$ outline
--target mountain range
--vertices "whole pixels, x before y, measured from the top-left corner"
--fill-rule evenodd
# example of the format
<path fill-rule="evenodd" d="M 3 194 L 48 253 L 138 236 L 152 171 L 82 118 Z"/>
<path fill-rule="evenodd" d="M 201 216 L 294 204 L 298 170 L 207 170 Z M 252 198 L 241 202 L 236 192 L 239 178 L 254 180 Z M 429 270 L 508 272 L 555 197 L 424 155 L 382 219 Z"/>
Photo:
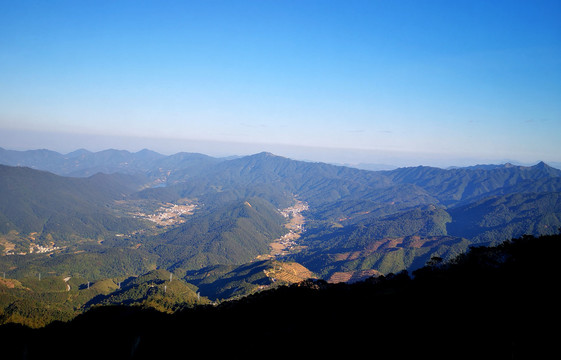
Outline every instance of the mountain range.
<path fill-rule="evenodd" d="M 418 270 L 433 258 L 450 260 L 476 246 L 493 246 L 520 236 L 557 234 L 561 226 L 561 171 L 541 162 L 533 166 L 500 165 L 445 169 L 423 166 L 373 171 L 323 163 L 298 161 L 268 153 L 229 158 L 216 158 L 200 154 L 182 153 L 166 156 L 146 149 L 135 153 L 116 150 L 93 152 L 78 150 L 66 155 L 47 150 L 15 151 L 0 148 L 0 271 L 15 284 L 33 283 L 40 276 L 61 286 L 65 277 L 81 282 L 70 291 L 78 291 L 68 299 L 73 308 L 48 319 L 65 319 L 95 303 L 142 303 L 173 310 L 175 302 L 162 304 L 147 290 L 162 287 L 147 274 L 169 274 L 181 283 L 189 297 L 218 302 L 310 278 L 322 279 L 331 283 L 360 281 L 366 278 Z M 5 319 L 16 319 L 27 311 L 27 317 L 37 319 L 41 312 L 33 313 L 20 296 L 0 296 Z M 99 285 L 105 292 L 96 293 L 83 286 L 90 283 Z M 125 286 L 142 280 L 146 285 L 125 291 Z M 59 294 L 47 308 L 57 308 Z M 179 296 L 174 301 L 184 303 L 186 298 Z M 118 294 L 116 286 L 119 282 L 124 286 Z"/>

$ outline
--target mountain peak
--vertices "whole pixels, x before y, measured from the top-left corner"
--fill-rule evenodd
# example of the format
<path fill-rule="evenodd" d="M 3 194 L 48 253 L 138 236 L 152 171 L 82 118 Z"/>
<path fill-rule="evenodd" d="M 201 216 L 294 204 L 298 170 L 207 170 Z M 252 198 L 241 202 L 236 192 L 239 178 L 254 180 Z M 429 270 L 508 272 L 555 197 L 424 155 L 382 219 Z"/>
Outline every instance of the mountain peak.
<path fill-rule="evenodd" d="M 540 161 L 540 162 L 533 166 L 533 167 L 542 168 L 547 168 L 549 167 L 544 161 Z"/>
<path fill-rule="evenodd" d="M 532 166 L 526 168 L 544 176 L 546 176 L 561 177 L 561 170 L 553 167 L 547 164 L 543 161 L 540 161 L 540 162 Z"/>
<path fill-rule="evenodd" d="M 278 156 L 270 152 L 263 151 L 263 152 L 258 153 L 253 156 L 260 157 L 278 157 Z"/>
<path fill-rule="evenodd" d="M 65 155 L 66 158 L 70 158 L 79 157 L 79 156 L 92 154 L 93 153 L 88 150 L 83 148 L 80 148 Z"/>
<path fill-rule="evenodd" d="M 137 154 L 147 154 L 162 155 L 157 152 L 146 148 L 143 149 L 137 152 Z"/>
<path fill-rule="evenodd" d="M 254 159 L 264 160 L 268 160 L 277 159 L 277 160 L 282 159 L 288 159 L 284 157 L 274 154 L 270 152 L 262 151 L 264 152 L 257 153 L 252 155 L 248 155 L 247 158 Z"/>
<path fill-rule="evenodd" d="M 544 170 L 548 171 L 554 168 L 552 168 L 543 161 L 541 161 L 536 164 L 532 166 L 527 167 L 527 169 L 538 170 Z"/>

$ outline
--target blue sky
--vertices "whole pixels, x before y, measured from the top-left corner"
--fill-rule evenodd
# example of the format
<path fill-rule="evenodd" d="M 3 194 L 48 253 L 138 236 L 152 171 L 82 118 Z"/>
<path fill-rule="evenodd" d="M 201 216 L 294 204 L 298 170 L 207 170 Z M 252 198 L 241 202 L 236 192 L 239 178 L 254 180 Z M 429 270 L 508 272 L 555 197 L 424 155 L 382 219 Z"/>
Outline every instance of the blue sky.
<path fill-rule="evenodd" d="M 341 1 L 201 1 L 0 1 L 0 147 L 30 149 L 46 147 L 63 152 L 82 146 L 94 151 L 109 147 L 136 151 L 146 147 L 162 152 L 192 151 L 220 155 L 270 151 L 288 156 L 319 161 L 452 165 L 456 163 L 561 161 L 561 1 Z"/>

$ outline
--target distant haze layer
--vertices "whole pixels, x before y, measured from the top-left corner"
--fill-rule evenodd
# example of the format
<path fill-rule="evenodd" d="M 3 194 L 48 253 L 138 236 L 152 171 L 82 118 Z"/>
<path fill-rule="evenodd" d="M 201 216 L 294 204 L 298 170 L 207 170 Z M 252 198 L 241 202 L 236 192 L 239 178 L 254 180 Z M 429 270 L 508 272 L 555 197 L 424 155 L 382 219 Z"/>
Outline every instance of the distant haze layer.
<path fill-rule="evenodd" d="M 561 159 L 556 158 L 557 154 L 553 154 L 549 157 L 514 154 L 510 156 L 465 156 L 454 154 L 442 154 L 425 152 L 421 149 L 417 152 L 342 148 L 263 143 L 249 143 L 203 140 L 197 140 L 186 138 L 169 138 L 97 135 L 56 132 L 48 132 L 17 130 L 3 130 L 0 134 L 0 147 L 12 150 L 50 149 L 62 153 L 68 153 L 81 148 L 93 151 L 98 151 L 110 148 L 135 152 L 147 148 L 163 154 L 169 155 L 180 152 L 195 152 L 217 157 L 242 156 L 265 151 L 297 160 L 313 161 L 347 165 L 372 170 L 387 170 L 399 167 L 424 165 L 445 168 L 453 166 L 467 166 L 479 164 L 500 164 L 508 162 L 523 165 L 532 165 L 540 161 L 544 161 L 552 166 L 561 167 Z"/>

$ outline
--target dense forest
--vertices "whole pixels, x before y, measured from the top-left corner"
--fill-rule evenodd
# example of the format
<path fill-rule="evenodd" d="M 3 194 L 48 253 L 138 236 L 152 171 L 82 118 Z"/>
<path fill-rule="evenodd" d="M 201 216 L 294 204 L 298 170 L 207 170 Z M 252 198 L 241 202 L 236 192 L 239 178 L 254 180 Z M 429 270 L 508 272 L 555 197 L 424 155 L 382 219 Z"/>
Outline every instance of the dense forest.
<path fill-rule="evenodd" d="M 511 359 L 544 358 L 556 347 L 555 316 L 558 312 L 559 295 L 556 289 L 557 260 L 561 244 L 561 234 L 538 237 L 526 236 L 488 247 L 484 246 L 475 247 L 447 262 L 435 257 L 411 274 L 406 271 L 367 279 L 359 282 L 330 284 L 322 280 L 307 280 L 288 286 L 283 286 L 217 305 L 201 305 L 179 309 L 171 314 L 143 307 L 119 306 L 97 306 L 68 322 L 57 322 L 36 330 L 13 324 L 0 326 L 3 354 L 9 358 L 129 358 L 134 359 L 163 358 L 169 356 L 189 356 L 200 349 L 205 356 L 259 358 L 273 353 L 278 356 L 362 356 L 404 358 L 478 358 Z M 165 274 L 154 274 L 153 279 Z"/>

